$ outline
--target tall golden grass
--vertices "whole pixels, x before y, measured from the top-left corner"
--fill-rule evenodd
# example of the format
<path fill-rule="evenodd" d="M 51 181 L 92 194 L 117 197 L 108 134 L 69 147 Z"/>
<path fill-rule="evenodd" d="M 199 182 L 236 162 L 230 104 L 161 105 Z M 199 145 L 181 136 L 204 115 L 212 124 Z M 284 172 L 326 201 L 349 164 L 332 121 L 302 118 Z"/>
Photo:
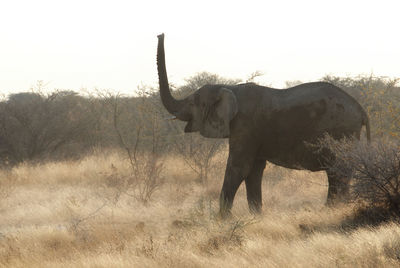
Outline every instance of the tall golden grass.
<path fill-rule="evenodd" d="M 351 207 L 329 209 L 324 206 L 327 188 L 326 174 L 289 170 L 267 165 L 263 186 L 263 214 L 255 217 L 248 212 L 245 190 L 241 187 L 235 200 L 232 219 L 222 220 L 218 217 L 218 197 L 223 179 L 224 164 L 214 172 L 206 185 L 195 181 L 196 175 L 187 167 L 182 159 L 172 155 L 164 158 L 163 182 L 147 203 L 142 202 L 133 196 L 126 193 L 114 176 L 116 172 L 122 177 L 129 174 L 129 163 L 120 152 L 98 152 L 80 161 L 48 163 L 34 165 L 26 164 L 0 172 L 0 266 L 5 267 L 337 267 L 383 267 L 400 265 L 400 224 L 388 223 L 375 228 L 365 227 L 343 228 L 343 221 L 353 212 Z"/>

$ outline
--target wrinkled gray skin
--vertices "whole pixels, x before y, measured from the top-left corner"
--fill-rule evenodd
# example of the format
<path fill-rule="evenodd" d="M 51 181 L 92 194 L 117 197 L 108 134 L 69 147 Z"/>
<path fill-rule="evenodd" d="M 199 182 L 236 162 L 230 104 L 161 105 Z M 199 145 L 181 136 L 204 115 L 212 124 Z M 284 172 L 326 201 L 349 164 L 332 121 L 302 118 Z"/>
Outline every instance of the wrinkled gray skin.
<path fill-rule="evenodd" d="M 242 181 L 245 181 L 249 207 L 251 211 L 257 213 L 261 212 L 262 202 L 261 179 L 267 161 L 288 168 L 315 171 L 325 170 L 326 151 L 318 152 L 306 143 L 314 143 L 326 133 L 337 139 L 352 136 L 359 138 L 362 126 L 366 126 L 367 138 L 370 139 L 368 118 L 365 112 L 356 100 L 339 88 L 331 84 L 322 82 L 307 83 L 283 90 L 279 90 L 250 83 L 232 86 L 224 85 L 205 85 L 191 95 L 182 100 L 176 100 L 171 95 L 166 72 L 164 48 L 164 34 L 158 36 L 158 42 L 157 61 L 161 99 L 165 108 L 179 119 L 188 122 L 185 128 L 185 132 L 198 132 L 205 137 L 214 138 L 229 138 L 229 157 L 227 163 L 224 181 L 220 197 L 220 212 L 222 216 L 228 215 L 232 206 L 235 194 Z M 334 204 L 338 201 L 343 200 L 348 193 L 349 185 L 349 178 L 340 178 L 334 174 L 327 172 L 329 185 L 327 199 L 327 205 Z"/>

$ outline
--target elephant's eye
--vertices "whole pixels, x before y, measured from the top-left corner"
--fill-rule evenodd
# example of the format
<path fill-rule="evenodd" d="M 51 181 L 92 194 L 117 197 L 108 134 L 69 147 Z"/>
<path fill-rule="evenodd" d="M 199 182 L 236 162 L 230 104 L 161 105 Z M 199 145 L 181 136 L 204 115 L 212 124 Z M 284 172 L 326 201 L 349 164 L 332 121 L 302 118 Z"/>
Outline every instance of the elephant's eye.
<path fill-rule="evenodd" d="M 194 105 L 198 105 L 199 103 L 199 98 L 198 94 L 195 94 L 194 99 Z"/>

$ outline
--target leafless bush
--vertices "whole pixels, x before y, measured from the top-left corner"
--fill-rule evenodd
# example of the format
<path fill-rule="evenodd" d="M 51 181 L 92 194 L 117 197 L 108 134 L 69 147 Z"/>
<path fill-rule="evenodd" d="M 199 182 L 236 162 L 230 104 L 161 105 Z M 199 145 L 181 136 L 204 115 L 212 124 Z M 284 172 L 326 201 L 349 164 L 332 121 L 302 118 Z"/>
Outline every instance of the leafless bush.
<path fill-rule="evenodd" d="M 140 114 L 137 115 L 135 139 L 132 147 L 128 145 L 119 127 L 119 96 L 117 95 L 112 98 L 113 121 L 115 131 L 119 141 L 120 147 L 126 151 L 129 161 L 131 173 L 127 176 L 121 176 L 120 179 L 124 187 L 123 192 L 126 194 L 131 196 L 144 203 L 147 203 L 151 198 L 153 194 L 163 183 L 163 178 L 161 174 L 163 166 L 159 145 L 158 117 L 152 109 L 151 111 L 151 105 L 144 102 L 147 100 L 143 94 L 143 102 L 141 107 L 137 107 Z M 147 149 L 141 152 L 139 147 L 143 137 L 142 133 L 145 125 L 144 122 L 144 116 L 150 116 L 150 136 L 145 137 L 151 140 L 151 150 Z"/>
<path fill-rule="evenodd" d="M 352 187 L 355 200 L 361 200 L 366 201 L 369 206 L 385 208 L 396 216 L 400 217 L 400 143 L 395 140 L 387 138 L 376 139 L 372 143 L 368 143 L 364 140 L 360 141 L 353 139 L 344 139 L 339 141 L 327 136 L 321 141 L 322 146 L 331 151 L 333 156 L 328 163 L 330 170 L 343 177 L 352 177 L 354 181 Z"/>
<path fill-rule="evenodd" d="M 195 133 L 193 134 L 185 134 L 180 140 L 175 142 L 175 146 L 174 147 L 176 152 L 181 155 L 186 164 L 197 174 L 199 182 L 206 184 L 208 180 L 209 174 L 215 167 L 213 162 L 213 158 L 223 145 L 225 140 L 219 139 L 206 139 L 202 137 L 199 134 Z"/>

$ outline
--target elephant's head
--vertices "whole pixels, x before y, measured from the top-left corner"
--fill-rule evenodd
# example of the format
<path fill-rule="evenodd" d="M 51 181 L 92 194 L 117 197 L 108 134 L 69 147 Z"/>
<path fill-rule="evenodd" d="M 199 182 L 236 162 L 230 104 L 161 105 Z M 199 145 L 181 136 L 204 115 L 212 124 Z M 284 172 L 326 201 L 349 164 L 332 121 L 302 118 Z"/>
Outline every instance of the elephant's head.
<path fill-rule="evenodd" d="M 230 132 L 230 123 L 238 111 L 238 107 L 236 97 L 233 92 L 222 85 L 207 85 L 202 87 L 194 93 L 182 100 L 176 100 L 171 94 L 169 87 L 165 64 L 164 41 L 164 33 L 158 36 L 157 62 L 159 79 L 160 93 L 161 99 L 163 104 L 168 111 L 179 119 L 188 122 L 185 128 L 185 132 L 194 132 L 199 131 L 204 137 L 215 138 L 225 138 L 229 136 Z"/>

